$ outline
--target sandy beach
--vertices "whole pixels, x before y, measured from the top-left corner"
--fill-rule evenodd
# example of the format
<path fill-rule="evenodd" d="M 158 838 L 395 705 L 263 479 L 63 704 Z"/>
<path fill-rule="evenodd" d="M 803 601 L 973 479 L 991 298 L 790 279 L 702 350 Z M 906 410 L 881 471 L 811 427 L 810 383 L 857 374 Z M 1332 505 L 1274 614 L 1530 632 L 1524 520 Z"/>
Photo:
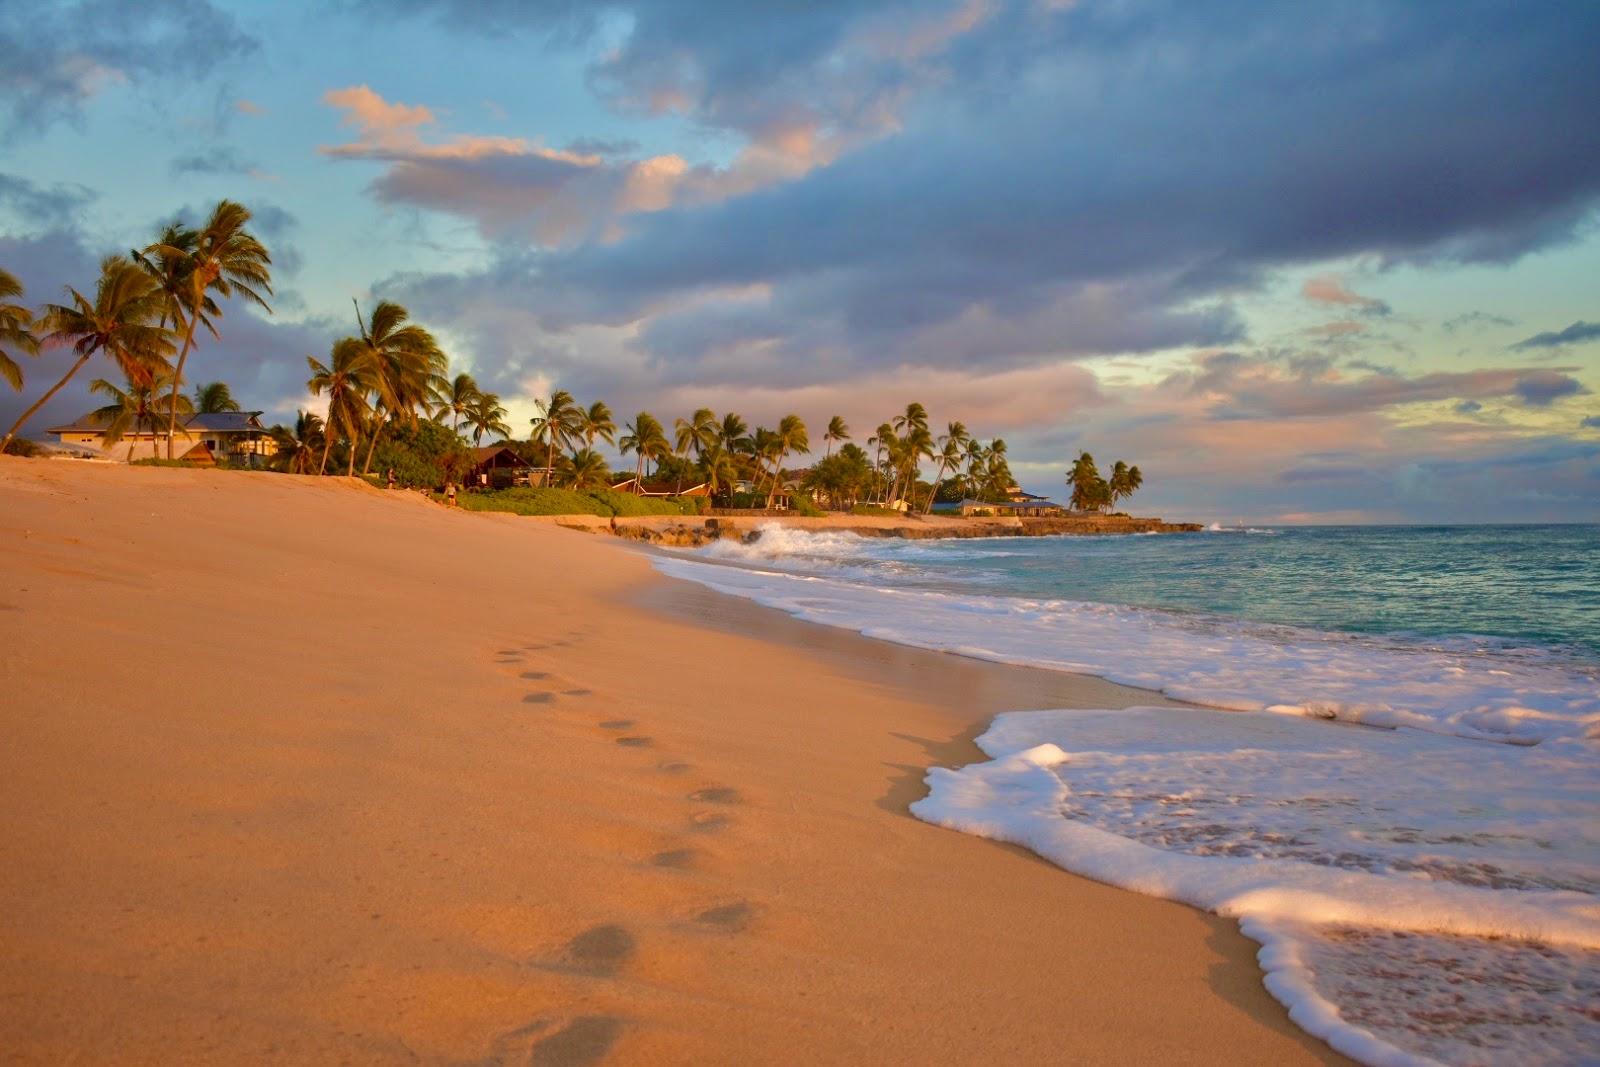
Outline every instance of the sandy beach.
<path fill-rule="evenodd" d="M 467 513 L 333 479 L 0 459 L 0 1060 L 21 1063 L 1266 1063 L 1337 1062 L 1339 1057 L 1298 1031 L 1262 988 L 1251 945 L 1229 921 L 1071 876 L 1023 851 L 924 824 L 907 814 L 927 768 L 981 759 L 970 739 L 1000 710 L 1152 704 L 1157 697 L 1093 679 L 989 664 L 872 642 L 658 577 L 639 548 L 511 516 Z"/>

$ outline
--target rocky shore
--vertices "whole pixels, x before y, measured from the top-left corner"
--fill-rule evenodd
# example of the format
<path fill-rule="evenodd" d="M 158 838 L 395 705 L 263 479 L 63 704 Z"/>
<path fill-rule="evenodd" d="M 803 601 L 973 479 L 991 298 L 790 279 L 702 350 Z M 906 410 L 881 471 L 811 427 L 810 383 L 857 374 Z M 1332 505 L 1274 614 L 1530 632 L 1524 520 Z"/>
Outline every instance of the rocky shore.
<path fill-rule="evenodd" d="M 794 529 L 849 533 L 865 537 L 916 539 L 1096 535 L 1197 532 L 1203 528 L 1200 524 L 1167 522 L 1158 518 L 1140 518 L 1121 515 L 1041 518 L 881 518 L 842 515 L 811 519 L 798 516 L 746 518 L 712 517 L 699 518 L 651 516 L 610 520 L 587 516 L 563 516 L 552 520 L 560 525 L 668 547 L 695 547 L 731 537 L 748 543 L 761 537 L 763 527 L 775 524 Z"/>

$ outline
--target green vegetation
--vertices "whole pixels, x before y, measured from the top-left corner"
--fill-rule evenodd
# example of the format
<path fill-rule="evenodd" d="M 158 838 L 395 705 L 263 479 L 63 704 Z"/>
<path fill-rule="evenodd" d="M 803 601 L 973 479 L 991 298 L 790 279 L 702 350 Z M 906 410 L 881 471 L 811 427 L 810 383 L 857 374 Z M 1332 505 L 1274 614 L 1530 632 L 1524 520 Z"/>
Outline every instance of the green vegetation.
<path fill-rule="evenodd" d="M 1115 463 L 1109 480 L 1102 477 L 1091 454 L 1082 452 L 1066 475 L 1067 485 L 1071 491 L 1070 504 L 1076 510 L 1103 510 L 1132 495 L 1142 484 L 1142 474 L 1137 466 L 1131 466 L 1120 460 Z"/>
<path fill-rule="evenodd" d="M 692 500 L 639 497 L 606 489 L 587 491 L 544 487 L 540 488 L 518 488 L 496 491 L 459 493 L 457 500 L 460 507 L 474 511 L 494 511 L 533 516 L 574 515 L 593 515 L 603 517 L 634 517 L 658 515 L 676 516 L 697 514 L 697 510 Z"/>
<path fill-rule="evenodd" d="M 901 513 L 889 508 L 877 505 L 867 504 L 857 504 L 851 510 L 851 514 L 859 516 L 868 517 L 901 518 Z"/>
<path fill-rule="evenodd" d="M 797 492 L 791 495 L 791 510 L 802 517 L 817 518 L 824 517 L 827 513 L 817 505 L 809 494 L 802 492 Z"/>

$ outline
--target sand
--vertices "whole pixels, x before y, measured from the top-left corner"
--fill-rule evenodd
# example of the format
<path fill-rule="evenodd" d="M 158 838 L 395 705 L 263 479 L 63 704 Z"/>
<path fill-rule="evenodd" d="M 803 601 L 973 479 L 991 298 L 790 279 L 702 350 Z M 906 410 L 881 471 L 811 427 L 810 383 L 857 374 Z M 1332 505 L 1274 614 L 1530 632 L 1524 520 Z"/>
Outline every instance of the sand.
<path fill-rule="evenodd" d="M 1296 1030 L 1261 987 L 1251 945 L 1226 921 L 1073 877 L 1022 851 L 923 824 L 905 813 L 927 766 L 980 759 L 970 740 L 995 711 L 1042 706 L 1124 706 L 1153 698 L 1109 683 L 898 648 L 815 627 L 656 576 L 638 548 L 510 516 L 469 514 L 331 479 L 0 459 L 0 1061 L 31 1063 L 653 1063 L 1334 1062 L 1337 1057 Z"/>

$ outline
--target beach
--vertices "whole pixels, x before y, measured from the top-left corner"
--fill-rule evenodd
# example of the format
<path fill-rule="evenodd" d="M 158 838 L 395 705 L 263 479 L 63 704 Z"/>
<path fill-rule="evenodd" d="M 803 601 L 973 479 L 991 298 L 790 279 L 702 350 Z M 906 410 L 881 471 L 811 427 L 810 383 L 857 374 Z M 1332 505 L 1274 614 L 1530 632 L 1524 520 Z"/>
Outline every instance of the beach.
<path fill-rule="evenodd" d="M 928 768 L 981 762 L 974 739 L 1001 711 L 1163 704 L 1154 694 L 1076 675 L 985 662 L 867 640 L 658 575 L 637 548 L 512 516 L 465 513 L 342 480 L 0 459 L 0 799 L 7 815 L 0 833 L 0 1029 L 8 1062 L 814 1063 L 819 1062 L 1338 1062 L 1338 1056 L 1297 1029 L 1262 986 L 1254 949 L 1231 921 L 1073 876 L 1023 851 L 913 819 Z"/>

